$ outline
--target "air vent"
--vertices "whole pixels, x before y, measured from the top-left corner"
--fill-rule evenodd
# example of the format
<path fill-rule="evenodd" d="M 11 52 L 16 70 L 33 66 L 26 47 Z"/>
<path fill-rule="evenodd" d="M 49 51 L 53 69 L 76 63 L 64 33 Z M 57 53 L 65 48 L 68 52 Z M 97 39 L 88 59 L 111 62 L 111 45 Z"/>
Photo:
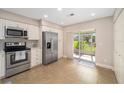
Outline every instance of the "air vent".
<path fill-rule="evenodd" d="M 68 15 L 70 16 L 74 16 L 76 14 L 72 13 L 70 14 Z"/>
<path fill-rule="evenodd" d="M 76 14 L 73 13 L 71 13 L 66 16 L 68 17 L 72 17 Z"/>

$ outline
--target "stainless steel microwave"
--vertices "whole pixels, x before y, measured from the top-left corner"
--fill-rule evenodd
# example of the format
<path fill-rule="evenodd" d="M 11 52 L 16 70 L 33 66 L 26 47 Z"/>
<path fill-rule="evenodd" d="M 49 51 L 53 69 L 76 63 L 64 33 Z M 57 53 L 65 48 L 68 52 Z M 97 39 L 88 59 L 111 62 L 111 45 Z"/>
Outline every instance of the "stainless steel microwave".
<path fill-rule="evenodd" d="M 12 27 L 8 26 L 6 27 L 5 28 L 5 37 L 8 38 L 27 38 L 28 36 L 27 31 L 26 31 L 22 29 L 17 27 Z"/>

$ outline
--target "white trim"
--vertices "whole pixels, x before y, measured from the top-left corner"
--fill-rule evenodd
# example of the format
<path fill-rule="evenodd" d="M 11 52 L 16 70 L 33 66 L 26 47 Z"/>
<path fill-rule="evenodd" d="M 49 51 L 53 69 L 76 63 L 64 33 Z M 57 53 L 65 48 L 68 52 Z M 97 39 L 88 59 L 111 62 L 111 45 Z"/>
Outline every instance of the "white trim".
<path fill-rule="evenodd" d="M 96 66 L 99 66 L 105 68 L 110 69 L 114 71 L 113 66 L 111 66 L 99 63 L 96 63 Z"/>
<path fill-rule="evenodd" d="M 114 71 L 117 82 L 117 83 L 121 83 L 119 81 L 119 79 L 116 72 Z"/>
<path fill-rule="evenodd" d="M 0 79 L 4 79 L 5 77 L 6 76 L 1 76 Z"/>

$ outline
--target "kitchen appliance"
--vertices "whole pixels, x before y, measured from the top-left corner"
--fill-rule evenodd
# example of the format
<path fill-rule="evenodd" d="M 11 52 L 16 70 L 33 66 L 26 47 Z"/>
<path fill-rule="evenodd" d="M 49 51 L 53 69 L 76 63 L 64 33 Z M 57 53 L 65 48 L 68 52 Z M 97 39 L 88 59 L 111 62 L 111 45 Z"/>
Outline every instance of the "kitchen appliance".
<path fill-rule="evenodd" d="M 43 56 L 42 60 L 43 64 L 48 64 L 54 62 L 58 60 L 58 34 L 53 32 L 43 32 L 42 35 L 42 58 Z"/>
<path fill-rule="evenodd" d="M 21 28 L 17 27 L 5 26 L 5 37 L 8 38 L 28 38 L 28 34 L 26 30 L 24 30 Z"/>
<path fill-rule="evenodd" d="M 30 69 L 30 48 L 27 48 L 26 46 L 26 42 L 6 42 L 5 45 L 5 51 L 6 65 L 6 77 L 8 77 L 21 72 L 26 70 Z"/>

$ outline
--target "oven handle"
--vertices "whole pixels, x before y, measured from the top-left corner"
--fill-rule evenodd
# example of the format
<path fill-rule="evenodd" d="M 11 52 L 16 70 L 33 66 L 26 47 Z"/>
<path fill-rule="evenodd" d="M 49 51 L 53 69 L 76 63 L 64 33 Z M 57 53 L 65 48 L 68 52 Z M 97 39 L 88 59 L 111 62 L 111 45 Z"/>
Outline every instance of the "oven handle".
<path fill-rule="evenodd" d="M 6 52 L 6 54 L 14 54 L 18 51 L 14 51 L 12 52 Z M 29 51 L 31 50 L 22 50 L 25 51 L 27 53 L 31 52 Z"/>

